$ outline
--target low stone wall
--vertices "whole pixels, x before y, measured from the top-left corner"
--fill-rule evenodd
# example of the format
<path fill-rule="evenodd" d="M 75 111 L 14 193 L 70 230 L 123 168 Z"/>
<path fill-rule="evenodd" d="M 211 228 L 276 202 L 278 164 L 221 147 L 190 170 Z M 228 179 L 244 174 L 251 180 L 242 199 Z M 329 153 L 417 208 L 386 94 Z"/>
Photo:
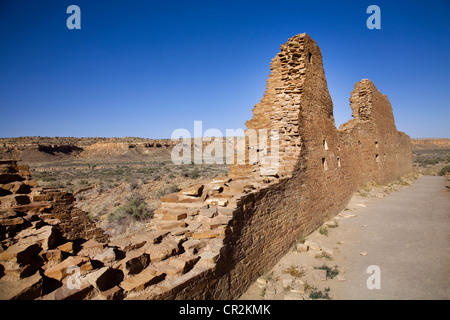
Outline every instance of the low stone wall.
<path fill-rule="evenodd" d="M 0 160 L 0 240 L 6 240 L 5 244 L 18 232 L 30 226 L 30 221 L 34 221 L 40 219 L 45 222 L 56 226 L 62 236 L 68 240 L 74 240 L 78 238 L 84 238 L 88 239 L 93 238 L 104 241 L 108 238 L 101 229 L 97 228 L 93 222 L 88 218 L 86 213 L 74 207 L 75 198 L 69 192 L 56 189 L 39 187 L 36 181 L 32 180 L 29 166 L 25 165 L 19 165 L 17 160 Z"/>

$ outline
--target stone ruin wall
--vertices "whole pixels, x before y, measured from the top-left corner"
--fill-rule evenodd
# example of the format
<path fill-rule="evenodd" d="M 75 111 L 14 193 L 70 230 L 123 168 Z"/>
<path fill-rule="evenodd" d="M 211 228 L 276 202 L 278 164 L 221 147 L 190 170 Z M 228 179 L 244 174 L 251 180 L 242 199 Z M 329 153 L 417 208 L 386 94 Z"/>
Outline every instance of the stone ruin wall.
<path fill-rule="evenodd" d="M 343 209 L 354 192 L 367 183 L 390 181 L 413 171 L 410 137 L 396 130 L 391 106 L 386 96 L 382 95 L 369 80 L 363 80 L 356 84 L 350 99 L 354 118 L 336 130 L 331 99 L 328 91 L 319 47 L 309 36 L 300 33 L 281 46 L 281 51 L 272 61 L 266 92 L 260 103 L 253 109 L 254 117 L 246 123 L 248 129 L 276 129 L 279 133 L 280 166 L 277 174 L 264 172 L 261 176 L 262 163 L 232 165 L 229 177 L 217 178 L 207 183 L 194 185 L 179 192 L 161 197 L 162 204 L 155 212 L 154 219 L 145 232 L 109 242 L 97 228 L 86 223 L 86 213 L 73 211 L 73 196 L 59 191 L 39 188 L 29 177 L 29 169 L 10 162 L 2 164 L 0 206 L 2 233 L 8 237 L 22 230 L 18 235 L 34 235 L 43 241 L 39 254 L 47 259 L 44 266 L 26 261 L 19 261 L 19 254 L 30 249 L 27 238 L 20 237 L 0 255 L 3 273 L 17 277 L 36 288 L 39 282 L 43 288 L 32 292 L 18 292 L 14 298 L 46 296 L 42 299 L 92 298 L 161 299 L 237 299 L 257 278 L 271 268 L 291 247 L 301 235 L 306 236 Z M 78 292 L 68 292 L 64 285 L 64 271 L 73 260 L 83 267 L 82 275 L 88 283 Z M 64 236 L 64 241 L 80 237 L 91 240 L 83 243 L 81 251 L 65 253 L 66 248 L 75 245 L 70 241 L 60 246 L 54 241 L 50 241 L 53 229 L 57 227 Z M 20 289 L 13 280 L 4 282 L 0 282 L 0 294 Z M 247 138 L 246 147 L 261 154 L 265 150 L 254 145 Z M 48 288 L 49 278 L 57 279 L 58 289 Z"/>
<path fill-rule="evenodd" d="M 410 137 L 396 130 L 392 109 L 387 97 L 379 92 L 371 81 L 365 79 L 357 83 L 350 97 L 353 119 L 344 124 L 337 130 L 335 125 L 332 102 L 327 87 L 320 48 L 307 34 L 299 34 L 281 46 L 281 52 L 272 60 L 270 77 L 267 82 L 267 89 L 260 103 L 253 110 L 254 117 L 245 124 L 250 129 L 278 129 L 280 133 L 280 165 L 278 176 L 260 176 L 260 164 L 232 165 L 230 177 L 235 181 L 244 180 L 247 184 L 257 186 L 250 192 L 238 197 L 224 242 L 219 259 L 215 268 L 202 284 L 198 280 L 180 290 L 161 296 L 165 298 L 190 299 L 200 298 L 227 299 L 238 298 L 256 278 L 272 267 L 289 249 L 301 235 L 307 235 L 316 229 L 325 221 L 345 208 L 354 191 L 368 183 L 386 183 L 413 171 Z"/>
<path fill-rule="evenodd" d="M 74 206 L 75 199 L 72 194 L 58 189 L 38 187 L 37 181 L 32 180 L 29 165 L 17 164 L 18 160 L 0 160 L 0 240 L 6 247 L 14 243 L 14 236 L 21 231 L 28 228 L 39 220 L 55 227 L 60 236 L 72 241 L 79 238 L 93 238 L 102 241 L 107 240 L 107 237 L 102 230 L 96 227 L 95 223 L 91 222 L 85 213 Z"/>

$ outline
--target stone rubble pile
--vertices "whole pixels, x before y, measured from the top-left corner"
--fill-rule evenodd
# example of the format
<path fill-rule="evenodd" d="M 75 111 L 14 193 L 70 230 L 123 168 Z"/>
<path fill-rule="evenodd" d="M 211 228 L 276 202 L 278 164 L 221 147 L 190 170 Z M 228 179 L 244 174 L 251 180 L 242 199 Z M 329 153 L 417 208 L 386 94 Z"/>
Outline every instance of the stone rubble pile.
<path fill-rule="evenodd" d="M 146 230 L 127 237 L 110 240 L 88 220 L 86 213 L 73 207 L 74 196 L 61 190 L 41 188 L 32 179 L 27 166 L 18 165 L 16 160 L 3 160 L 0 164 L 1 217 L 0 278 L 0 299 L 58 299 L 129 299 L 145 297 L 151 299 L 163 298 L 182 288 L 188 283 L 213 271 L 224 247 L 239 197 L 256 190 L 261 186 L 257 183 L 246 180 L 233 181 L 229 178 L 217 178 L 206 184 L 199 184 L 162 197 L 162 205 L 157 209 L 153 220 Z"/>

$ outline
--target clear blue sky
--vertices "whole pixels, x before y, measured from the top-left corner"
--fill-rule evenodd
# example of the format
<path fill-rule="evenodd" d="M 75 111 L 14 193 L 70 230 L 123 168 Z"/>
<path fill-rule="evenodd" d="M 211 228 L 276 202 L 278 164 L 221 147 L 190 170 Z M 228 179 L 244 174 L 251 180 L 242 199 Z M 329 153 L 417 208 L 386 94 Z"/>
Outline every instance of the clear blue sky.
<path fill-rule="evenodd" d="M 444 1 L 263 1 L 230 0 L 224 1 L 164 1 L 0 0 L 0 137 L 30 136 L 125 137 L 169 138 L 175 128 L 185 128 L 193 132 L 193 120 L 203 120 L 203 129 L 217 128 L 224 132 L 226 128 L 244 128 L 244 122 L 252 117 L 251 110 L 262 97 L 269 72 L 269 63 L 287 39 L 299 33 L 307 32 L 321 47 L 329 89 L 334 103 L 334 112 L 337 126 L 352 118 L 348 100 L 355 83 L 364 78 L 370 78 L 382 93 L 387 94 L 393 107 L 397 128 L 413 137 L 450 137 L 450 1 Z M 381 9 L 381 30 L 368 30 L 366 7 L 376 3 Z M 73 3 L 81 8 L 81 30 L 68 30 L 66 8 Z"/>

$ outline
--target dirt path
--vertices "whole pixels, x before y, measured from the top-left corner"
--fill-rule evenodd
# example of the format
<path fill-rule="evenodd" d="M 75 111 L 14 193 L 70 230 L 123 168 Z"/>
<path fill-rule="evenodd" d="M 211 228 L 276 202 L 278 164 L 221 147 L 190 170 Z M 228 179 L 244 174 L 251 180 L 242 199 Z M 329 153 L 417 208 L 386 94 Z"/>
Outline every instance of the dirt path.
<path fill-rule="evenodd" d="M 345 210 L 333 219 L 338 225 L 334 228 L 322 228 L 322 234 L 319 230 L 307 237 L 308 252 L 292 251 L 282 258 L 274 268 L 258 279 L 240 299 L 277 299 L 294 300 L 309 299 L 313 292 L 313 297 L 328 296 L 333 299 L 450 299 L 450 193 L 446 187 L 446 181 L 443 177 L 421 176 L 410 187 L 400 185 L 375 188 L 354 196 Z M 333 270 L 336 265 L 339 274 L 333 278 L 328 277 L 326 281 L 319 280 L 320 270 L 314 269 L 324 265 Z M 392 188 L 401 190 L 387 194 Z M 367 282 L 375 288 L 369 290 Z M 375 268 L 368 271 L 369 266 Z"/>

